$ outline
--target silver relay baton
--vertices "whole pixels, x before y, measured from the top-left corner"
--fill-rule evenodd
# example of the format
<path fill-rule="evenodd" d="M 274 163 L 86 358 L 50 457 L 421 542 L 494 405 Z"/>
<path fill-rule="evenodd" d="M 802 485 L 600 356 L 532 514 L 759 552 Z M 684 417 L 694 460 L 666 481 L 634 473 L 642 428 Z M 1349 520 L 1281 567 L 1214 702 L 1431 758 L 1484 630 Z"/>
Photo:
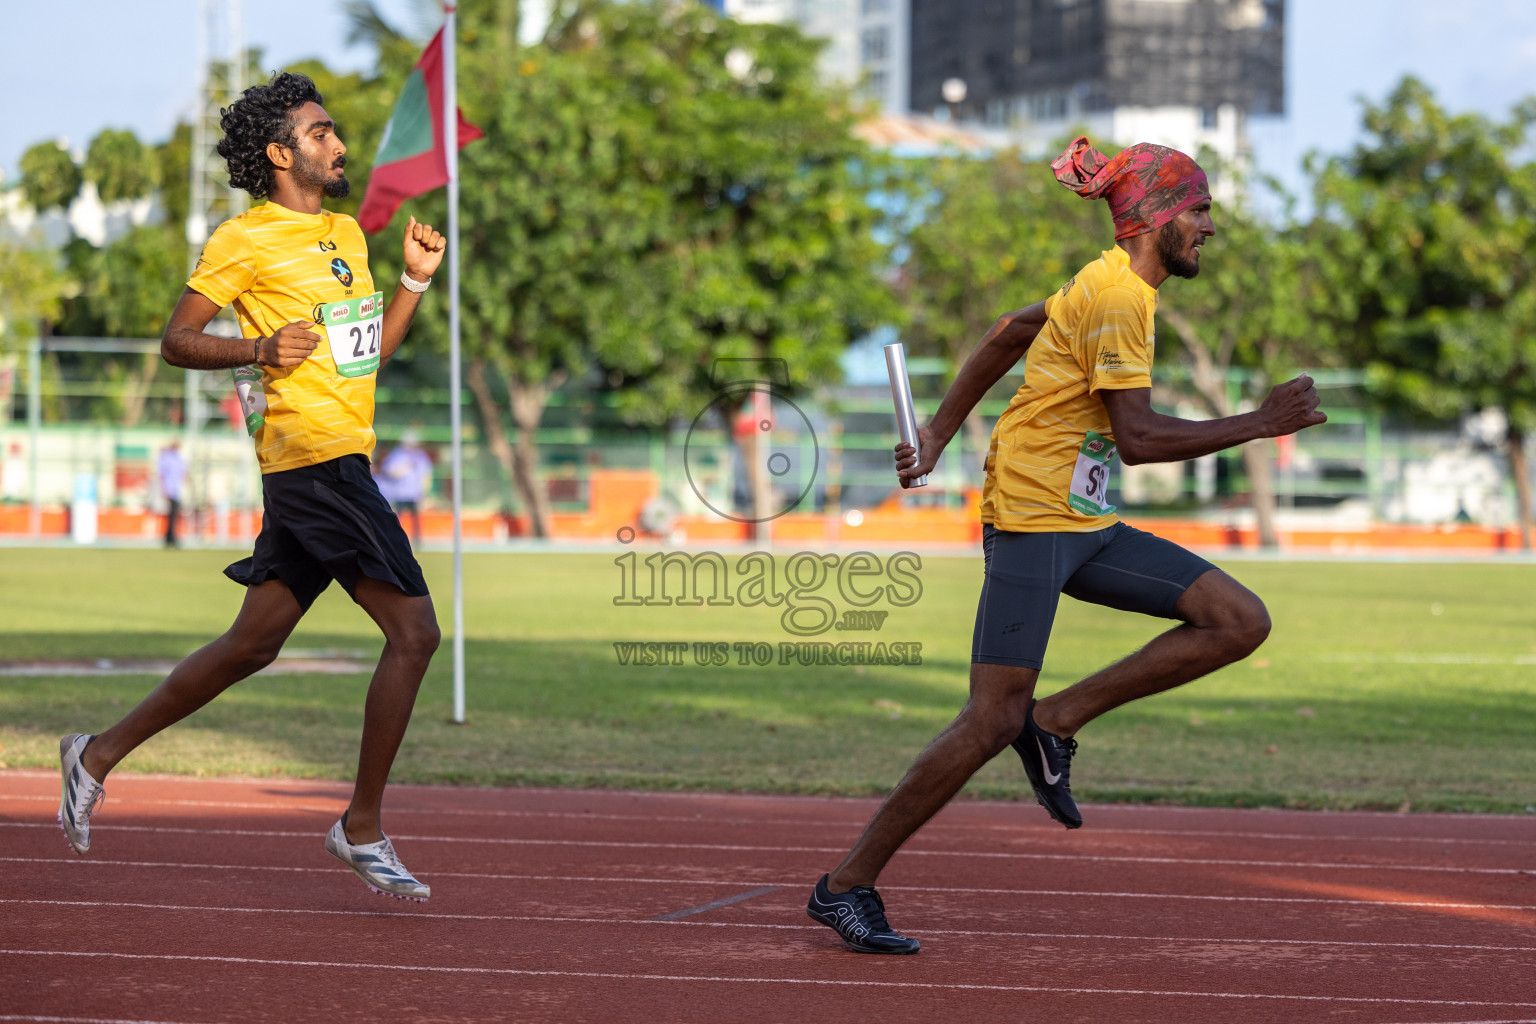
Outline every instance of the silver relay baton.
<path fill-rule="evenodd" d="M 912 395 L 905 357 L 904 345 L 900 343 L 884 345 L 884 350 L 900 440 L 916 449 L 920 449 Z M 927 486 L 927 474 L 909 481 L 909 487 Z"/>

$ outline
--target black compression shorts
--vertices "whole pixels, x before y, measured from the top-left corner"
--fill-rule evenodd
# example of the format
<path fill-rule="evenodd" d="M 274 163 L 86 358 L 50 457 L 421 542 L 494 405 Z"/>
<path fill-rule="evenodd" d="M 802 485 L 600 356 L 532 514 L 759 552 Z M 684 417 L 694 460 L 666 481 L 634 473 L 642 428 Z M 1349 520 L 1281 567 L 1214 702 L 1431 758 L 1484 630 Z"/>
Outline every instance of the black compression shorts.
<path fill-rule="evenodd" d="M 1041 668 L 1061 593 L 1094 604 L 1166 618 L 1178 618 L 1174 607 L 1190 584 L 1215 566 L 1177 545 L 1119 522 L 1102 530 L 1086 533 L 1028 533 L 1004 531 L 984 525 L 985 574 L 973 639 L 972 662 Z"/>

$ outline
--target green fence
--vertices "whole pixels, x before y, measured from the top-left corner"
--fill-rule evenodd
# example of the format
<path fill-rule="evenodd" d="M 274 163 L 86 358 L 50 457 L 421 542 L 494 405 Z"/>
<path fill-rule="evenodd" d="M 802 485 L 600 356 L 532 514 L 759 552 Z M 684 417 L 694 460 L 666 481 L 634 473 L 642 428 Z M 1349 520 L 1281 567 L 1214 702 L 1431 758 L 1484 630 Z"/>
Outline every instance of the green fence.
<path fill-rule="evenodd" d="M 159 344 L 153 340 L 45 339 L 12 363 L 9 422 L 0 423 L 0 502 L 52 506 L 68 503 L 82 474 L 95 479 L 101 507 L 154 511 L 160 506 L 153 466 L 156 453 L 174 437 L 188 456 L 191 504 L 247 511 L 260 506 L 259 476 L 251 445 L 229 409 L 230 375 L 175 370 L 154 357 Z M 1278 451 L 1274 480 L 1280 509 L 1306 515 L 1391 521 L 1447 522 L 1460 517 L 1503 526 L 1512 520 L 1513 495 L 1498 451 L 1469 442 L 1455 432 L 1392 430 L 1363 402 L 1350 375 L 1318 373 L 1330 423 L 1304 432 Z M 666 429 L 638 430 L 621 423 L 606 395 L 571 387 L 553 395 L 537 437 L 541 475 L 554 509 L 584 509 L 595 470 L 648 469 L 681 512 L 742 509 L 747 485 L 743 448 L 731 435 L 730 424 L 681 418 Z M 894 422 L 885 385 L 842 385 L 796 400 L 777 420 L 771 450 L 817 471 L 798 508 L 838 512 L 897 501 L 960 508 L 981 480 L 987 438 L 961 430 L 925 491 L 898 492 L 891 467 Z M 1117 503 L 1148 512 L 1187 515 L 1239 515 L 1250 491 L 1242 458 L 1234 451 L 1185 464 L 1132 468 L 1119 473 Z M 430 500 L 444 505 L 448 491 L 449 393 L 445 387 L 418 385 L 385 369 L 377 394 L 377 430 L 381 452 L 396 444 L 407 430 L 417 431 L 438 467 Z M 476 407 L 464 396 L 466 508 L 520 512 L 523 503 L 484 441 Z M 918 372 L 914 378 L 920 420 L 935 410 L 943 383 L 937 375 Z M 987 428 L 1006 407 L 1007 381 L 978 410 Z M 1159 373 L 1160 390 L 1179 390 L 1177 366 Z M 1236 372 L 1229 383 L 1234 396 L 1242 393 L 1244 379 Z M 140 404 L 136 423 L 121 422 L 134 401 Z"/>

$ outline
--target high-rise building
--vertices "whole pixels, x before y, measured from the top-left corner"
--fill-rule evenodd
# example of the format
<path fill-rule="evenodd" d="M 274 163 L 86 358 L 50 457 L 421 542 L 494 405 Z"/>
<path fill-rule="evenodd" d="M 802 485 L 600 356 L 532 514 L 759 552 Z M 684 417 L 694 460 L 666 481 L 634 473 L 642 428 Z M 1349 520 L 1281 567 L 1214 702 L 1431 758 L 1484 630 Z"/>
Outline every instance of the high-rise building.
<path fill-rule="evenodd" d="M 789 23 L 797 25 L 807 35 L 827 41 L 820 64 L 824 77 L 855 87 L 885 112 L 898 113 L 907 110 L 909 91 L 911 0 L 724 0 L 719 6 L 727 15 L 747 23 Z"/>
<path fill-rule="evenodd" d="M 1053 142 L 1074 126 L 1085 126 L 1094 139 L 1116 144 L 1151 141 L 1194 152 L 1206 144 L 1228 160 L 1247 157 L 1244 123 L 1248 116 L 1284 113 L 1284 0 L 911 0 L 911 106 L 914 110 L 1005 129 L 1029 145 Z"/>

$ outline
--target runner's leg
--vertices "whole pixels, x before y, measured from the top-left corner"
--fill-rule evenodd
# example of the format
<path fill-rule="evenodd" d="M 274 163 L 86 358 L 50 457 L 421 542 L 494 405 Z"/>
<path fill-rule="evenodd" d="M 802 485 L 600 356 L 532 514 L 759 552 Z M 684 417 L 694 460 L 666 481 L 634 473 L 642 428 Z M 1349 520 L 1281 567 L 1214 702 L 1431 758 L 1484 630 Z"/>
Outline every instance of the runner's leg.
<path fill-rule="evenodd" d="M 954 797 L 975 772 L 1004 749 L 1021 733 L 1039 669 L 1010 665 L 973 663 L 970 678 L 970 697 L 959 715 L 919 756 L 900 783 L 886 799 L 848 855 L 828 878 L 828 890 L 839 894 L 856 885 L 873 886 L 879 873 L 904 842 Z"/>
<path fill-rule="evenodd" d="M 1160 635 L 1132 655 L 1036 703 L 1033 718 L 1039 727 L 1062 738 L 1071 737 L 1091 720 L 1125 703 L 1179 686 L 1248 656 L 1265 640 L 1271 627 L 1267 610 L 1259 598 L 1221 570 L 1211 568 L 1192 583 L 1179 598 L 1174 612 L 1184 623 Z"/>
<path fill-rule="evenodd" d="M 167 678 L 118 723 L 95 737 L 85 749 L 80 762 L 87 772 L 99 783 L 130 752 L 151 737 L 209 703 L 223 691 L 272 663 L 304 612 L 286 584 L 276 580 L 248 587 L 240 612 L 227 633 L 180 661 Z"/>
<path fill-rule="evenodd" d="M 385 635 L 386 643 L 368 691 L 356 783 L 345 821 L 346 840 L 353 844 L 375 843 L 384 838 L 380 826 L 381 804 L 390 769 L 408 725 L 419 686 L 441 637 L 430 596 L 409 597 L 394 585 L 358 575 L 353 598 L 373 618 Z"/>
<path fill-rule="evenodd" d="M 1023 729 L 1064 582 L 1103 547 L 1106 533 L 1080 535 L 1011 533 L 988 526 L 983 529 L 984 577 L 974 633 L 969 698 L 957 718 L 922 752 L 876 814 L 848 856 L 829 876 L 828 889 L 836 894 L 856 885 L 873 885 L 875 878 L 903 843 L 946 804 L 979 768 L 1009 745 Z"/>

